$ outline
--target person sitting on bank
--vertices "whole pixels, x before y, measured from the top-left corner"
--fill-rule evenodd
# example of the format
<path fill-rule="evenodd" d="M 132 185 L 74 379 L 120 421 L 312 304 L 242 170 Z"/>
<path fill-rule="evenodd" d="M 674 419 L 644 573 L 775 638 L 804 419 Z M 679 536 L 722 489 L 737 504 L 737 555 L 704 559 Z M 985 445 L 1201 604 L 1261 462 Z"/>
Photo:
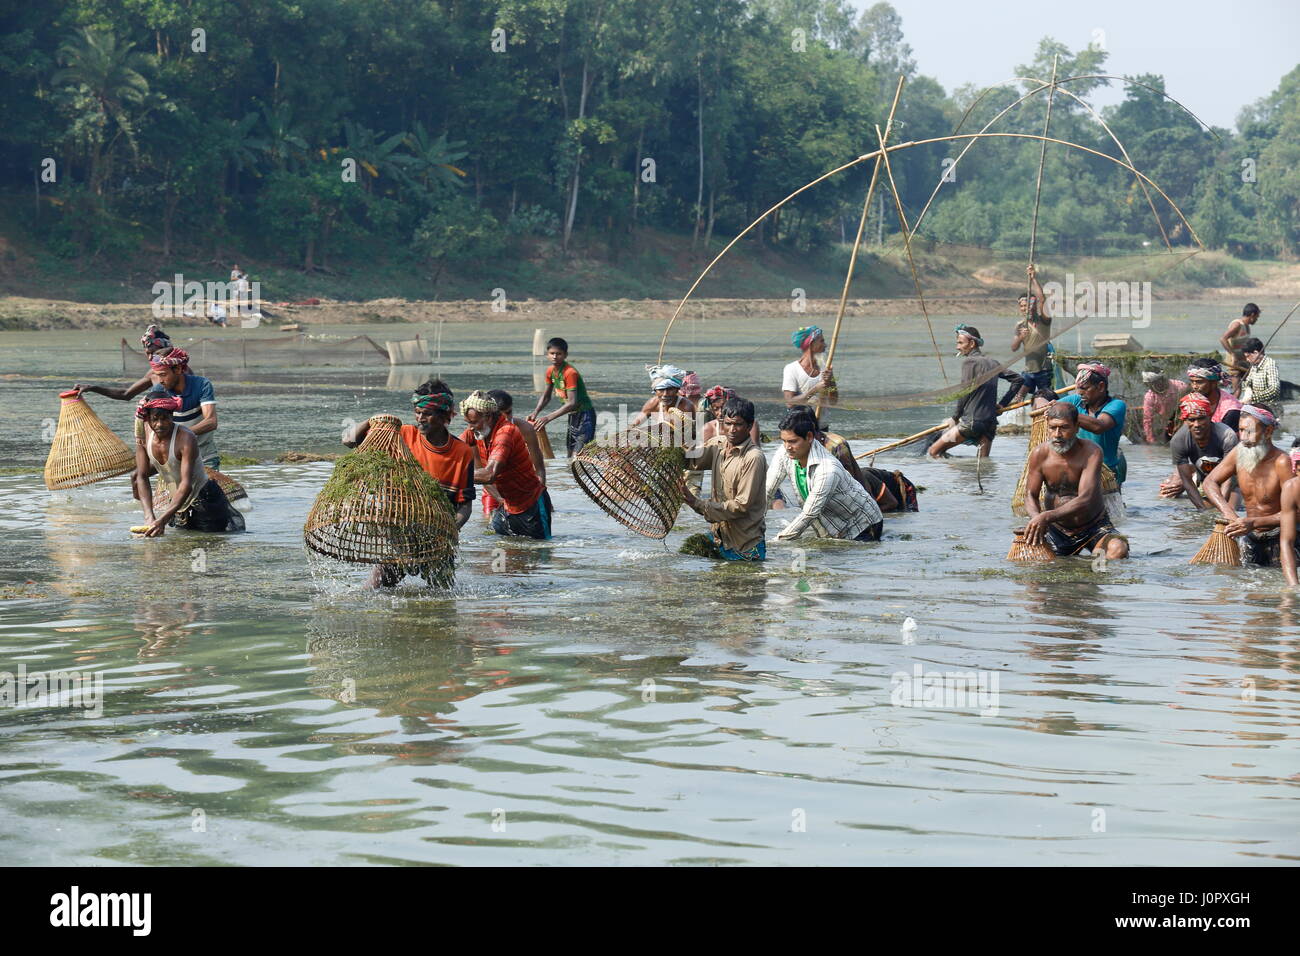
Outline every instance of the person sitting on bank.
<path fill-rule="evenodd" d="M 552 363 L 547 372 L 545 389 L 532 415 L 526 418 L 535 429 L 543 429 L 552 421 L 568 415 L 568 426 L 565 440 L 567 453 L 570 458 L 577 457 L 584 445 L 595 438 L 596 414 L 581 373 L 566 360 L 569 350 L 567 340 L 555 336 L 547 342 L 547 353 Z M 542 411 L 550 401 L 553 394 L 558 396 L 562 403 L 555 412 L 542 417 Z"/>
<path fill-rule="evenodd" d="M 686 456 L 688 469 L 695 471 L 711 470 L 711 499 L 699 499 L 683 478 L 681 486 L 685 503 L 710 522 L 710 534 L 716 557 L 730 561 L 760 561 L 765 560 L 766 460 L 750 434 L 755 418 L 753 402 L 733 397 L 724 405 L 719 434 L 699 447 L 698 454 Z"/>
<path fill-rule="evenodd" d="M 817 439 L 817 425 L 813 416 L 803 411 L 790 411 L 778 425 L 781 443 L 767 467 L 766 494 L 769 506 L 784 482 L 788 480 L 794 489 L 795 501 L 801 509 L 777 536 L 778 541 L 792 541 L 811 528 L 817 537 L 879 542 L 883 526 L 881 511 L 867 491 Z"/>
<path fill-rule="evenodd" d="M 1201 486 L 1204 479 L 1238 443 L 1238 434 L 1222 422 L 1216 423 L 1211 420 L 1211 406 L 1209 400 L 1196 392 L 1184 397 L 1180 404 L 1180 414 L 1184 423 L 1171 440 L 1169 446 L 1176 472 L 1161 483 L 1159 493 L 1162 498 L 1176 498 L 1184 494 L 1197 510 L 1211 507 L 1201 495 Z"/>
<path fill-rule="evenodd" d="M 1220 387 L 1224 374 L 1222 366 L 1211 359 L 1198 359 L 1193 361 L 1186 371 L 1191 390 L 1206 397 L 1212 407 L 1211 419 L 1215 422 L 1223 422 L 1235 431 L 1238 429 L 1239 412 L 1242 403 L 1228 390 Z"/>
<path fill-rule="evenodd" d="M 1029 456 L 1024 504 L 1030 519 L 1025 531 L 1025 543 L 1032 545 L 1044 543 L 1058 556 L 1075 555 L 1086 549 L 1091 553 L 1103 553 L 1109 560 L 1128 557 L 1128 544 L 1111 523 L 1103 498 L 1101 482 L 1102 450 L 1096 443 L 1079 440 L 1081 415 L 1073 403 L 1058 401 L 1046 410 L 1047 439 L 1032 450 Z M 1040 494 L 1046 486 L 1045 508 L 1040 505 Z"/>
<path fill-rule="evenodd" d="M 1277 423 L 1276 415 L 1266 406 L 1246 405 L 1241 408 L 1239 442 L 1203 481 L 1203 492 L 1229 523 L 1223 531 L 1231 537 L 1239 537 L 1244 562 L 1261 566 L 1278 566 L 1280 557 L 1281 537 L 1282 487 L 1292 478 L 1289 457 L 1273 444 L 1272 439 Z M 1245 507 L 1245 516 L 1239 517 L 1225 494 L 1225 486 L 1234 476 Z"/>
<path fill-rule="evenodd" d="M 534 469 L 527 446 L 518 428 L 500 412 L 498 405 L 485 391 L 476 390 L 461 402 L 461 413 L 470 427 L 461 435 L 462 440 L 473 444 L 482 467 L 476 467 L 475 481 L 481 485 L 490 486 L 493 494 L 502 504 L 492 513 L 490 526 L 495 533 L 549 540 L 552 534 L 552 509 L 549 495 Z"/>
<path fill-rule="evenodd" d="M 181 529 L 205 532 L 236 532 L 245 530 L 245 518 L 232 507 L 218 482 L 209 478 L 202 462 L 198 439 L 190 429 L 175 423 L 174 414 L 181 408 L 182 400 L 159 386 L 145 394 L 135 413 L 145 422 L 147 435 L 144 442 L 136 447 L 136 467 L 132 477 L 136 497 L 140 500 L 147 528 L 146 537 L 161 537 L 168 525 Z M 155 473 L 171 498 L 162 514 L 155 514 L 152 488 L 149 478 Z"/>
<path fill-rule="evenodd" d="M 831 366 L 820 367 L 817 358 L 826 348 L 823 331 L 818 325 L 798 328 L 791 336 L 792 345 L 801 351 L 800 358 L 784 366 L 782 387 L 787 406 L 821 403 L 832 405 L 838 401 L 837 389 Z"/>
<path fill-rule="evenodd" d="M 1078 421 L 1081 437 L 1100 446 L 1103 452 L 1103 462 L 1115 475 L 1118 484 L 1122 486 L 1126 478 L 1126 460 L 1119 448 L 1120 440 L 1123 434 L 1127 413 L 1127 404 L 1109 394 L 1110 368 L 1098 362 L 1080 364 L 1076 371 L 1076 393 L 1062 397 L 1061 401 L 1074 405 L 1079 412 Z"/>
<path fill-rule="evenodd" d="M 1258 337 L 1249 337 L 1242 345 L 1244 360 L 1249 369 L 1242 383 L 1240 397 L 1243 404 L 1272 405 L 1281 398 L 1281 381 L 1276 361 L 1265 354 L 1265 345 Z"/>
<path fill-rule="evenodd" d="M 961 384 L 964 391 L 955 406 L 947 428 L 929 448 L 928 453 L 931 458 L 947 457 L 948 450 L 962 444 L 977 445 L 977 457 L 987 457 L 997 430 L 998 403 L 997 396 L 998 378 L 1004 378 L 1014 383 L 1023 380 L 1018 374 L 999 370 L 1002 366 L 997 360 L 980 352 L 984 341 L 976 327 L 960 323 L 955 329 L 957 354 L 963 358 Z"/>
<path fill-rule="evenodd" d="M 1021 317 L 1015 328 L 1010 348 L 1013 353 L 1024 347 L 1024 371 L 1019 389 L 1010 400 L 1004 400 L 1001 405 L 1008 405 L 1024 396 L 1037 393 L 1041 388 L 1051 388 L 1053 368 L 1049 351 L 1052 318 L 1046 307 L 1044 292 L 1036 274 L 1035 268 L 1032 264 L 1027 267 L 1028 277 L 1033 293 L 1020 295 L 1017 306 Z"/>

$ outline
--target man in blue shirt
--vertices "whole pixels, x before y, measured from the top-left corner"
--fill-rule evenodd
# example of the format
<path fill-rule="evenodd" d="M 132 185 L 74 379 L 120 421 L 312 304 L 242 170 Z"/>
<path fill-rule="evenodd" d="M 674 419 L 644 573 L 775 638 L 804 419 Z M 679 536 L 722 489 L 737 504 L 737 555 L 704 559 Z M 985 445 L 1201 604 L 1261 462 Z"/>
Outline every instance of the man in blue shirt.
<path fill-rule="evenodd" d="M 1127 406 L 1122 400 L 1111 397 L 1108 390 L 1108 380 L 1112 370 L 1099 362 L 1079 364 L 1076 374 L 1076 393 L 1063 397 L 1062 401 L 1075 405 L 1078 410 L 1079 437 L 1094 442 L 1102 448 L 1104 464 L 1114 472 L 1118 483 L 1122 485 L 1126 476 L 1126 461 L 1118 447 L 1125 425 Z"/>
<path fill-rule="evenodd" d="M 205 467 L 219 469 L 220 460 L 215 443 L 215 431 L 217 427 L 216 403 L 212 383 L 207 378 L 193 374 L 189 369 L 187 352 L 174 347 L 167 355 L 155 354 L 150 359 L 151 371 L 156 375 L 157 381 L 169 394 L 182 398 L 181 408 L 173 414 L 173 422 L 189 429 L 197 438 L 199 458 Z"/>

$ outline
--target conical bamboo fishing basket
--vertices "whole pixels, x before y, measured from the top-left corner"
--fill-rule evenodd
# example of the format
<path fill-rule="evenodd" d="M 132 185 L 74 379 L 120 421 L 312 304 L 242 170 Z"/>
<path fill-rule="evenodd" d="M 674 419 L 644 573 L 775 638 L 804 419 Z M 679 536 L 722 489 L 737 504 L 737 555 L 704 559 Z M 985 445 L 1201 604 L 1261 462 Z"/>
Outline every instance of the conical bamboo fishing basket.
<path fill-rule="evenodd" d="M 1007 556 L 1008 561 L 1040 562 L 1055 559 L 1055 553 L 1044 544 L 1030 545 L 1025 540 L 1025 528 L 1014 529 L 1014 539 Z"/>
<path fill-rule="evenodd" d="M 1027 482 L 1029 459 L 1033 452 L 1046 438 L 1046 408 L 1032 410 L 1031 415 L 1031 426 L 1028 446 L 1019 479 L 1012 497 L 1011 510 L 1015 515 L 1023 517 L 1027 514 L 1024 504 L 1024 498 Z"/>
<path fill-rule="evenodd" d="M 1189 562 L 1191 564 L 1210 564 L 1222 566 L 1239 566 L 1241 562 L 1240 548 L 1236 541 L 1225 533 L 1228 522 L 1221 518 L 1216 518 L 1212 532 L 1205 543 Z"/>
<path fill-rule="evenodd" d="M 62 404 L 55 434 L 44 470 L 44 480 L 48 489 L 55 490 L 83 486 L 133 471 L 135 466 L 135 453 L 102 422 L 80 395 L 71 391 L 61 393 Z"/>
<path fill-rule="evenodd" d="M 337 461 L 332 475 L 319 494 L 307 518 L 304 530 L 306 548 L 325 556 L 352 563 L 395 567 L 430 580 L 440 578 L 452 565 L 458 545 L 458 532 L 452 508 L 440 486 L 413 458 L 400 435 L 400 420 L 390 414 L 371 417 L 369 432 L 359 448 Z"/>
<path fill-rule="evenodd" d="M 586 444 L 570 466 L 578 485 L 600 508 L 629 529 L 651 538 L 664 538 L 672 528 L 683 501 L 681 482 L 686 464 L 684 449 L 671 440 L 671 429 L 659 434 L 641 429 L 630 429 L 607 440 L 596 440 Z"/>
<path fill-rule="evenodd" d="M 216 482 L 231 503 L 248 497 L 247 491 L 239 482 L 216 469 L 204 466 L 208 479 Z M 170 500 L 170 493 L 156 477 L 153 489 L 153 496 L 155 505 L 166 508 Z"/>
<path fill-rule="evenodd" d="M 536 429 L 538 444 L 544 460 L 552 460 L 556 457 L 548 437 L 545 426 Z"/>

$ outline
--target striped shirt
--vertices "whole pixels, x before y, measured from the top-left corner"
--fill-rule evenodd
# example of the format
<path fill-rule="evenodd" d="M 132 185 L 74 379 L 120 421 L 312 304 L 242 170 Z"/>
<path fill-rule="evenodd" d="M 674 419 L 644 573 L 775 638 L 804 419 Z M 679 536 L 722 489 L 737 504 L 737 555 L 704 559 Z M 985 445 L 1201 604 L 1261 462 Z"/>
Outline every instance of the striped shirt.
<path fill-rule="evenodd" d="M 801 511 L 778 537 L 784 539 L 799 537 L 810 525 L 818 537 L 852 539 L 882 519 L 882 513 L 873 498 L 830 452 L 815 440 L 810 447 L 807 461 L 808 491 L 806 500 L 793 480 L 795 462 L 788 455 L 783 444 L 778 447 L 767 469 L 766 491 L 769 506 L 784 481 L 791 480 Z"/>
<path fill-rule="evenodd" d="M 173 414 L 173 422 L 192 430 L 203 420 L 203 405 L 215 405 L 215 398 L 212 384 L 209 379 L 186 372 L 184 388 L 179 392 L 168 391 L 168 395 L 179 396 L 182 400 L 182 408 Z M 199 460 L 206 462 L 218 456 L 215 439 L 215 429 L 200 434 L 196 433 Z"/>
<path fill-rule="evenodd" d="M 1280 385 L 1280 378 L 1276 361 L 1270 357 L 1264 355 L 1258 365 L 1252 367 L 1244 379 L 1241 397 L 1244 403 L 1257 403 L 1272 404 L 1279 398 L 1281 390 Z"/>

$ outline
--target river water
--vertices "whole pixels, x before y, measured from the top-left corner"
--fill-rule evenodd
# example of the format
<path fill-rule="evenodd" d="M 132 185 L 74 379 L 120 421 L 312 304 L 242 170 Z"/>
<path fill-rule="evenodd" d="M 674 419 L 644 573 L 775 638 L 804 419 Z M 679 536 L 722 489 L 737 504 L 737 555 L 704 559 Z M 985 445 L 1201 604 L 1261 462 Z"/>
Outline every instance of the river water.
<path fill-rule="evenodd" d="M 1027 440 L 1000 436 L 978 474 L 970 457 L 935 463 L 907 453 L 886 460 L 924 487 L 920 514 L 888 517 L 881 544 L 770 543 L 765 566 L 719 566 L 675 553 L 683 537 L 705 526 L 687 509 L 665 543 L 633 535 L 599 511 L 554 462 L 555 539 L 542 544 L 487 535 L 478 514 L 465 529 L 456 588 L 435 593 L 408 583 L 390 595 L 364 591 L 362 575 L 319 568 L 302 550 L 302 523 L 330 463 L 226 466 L 251 492 L 247 535 L 216 537 L 170 531 L 160 540 L 131 539 L 126 528 L 139 520 L 124 478 L 52 495 L 35 472 L 1 474 L 0 671 L 78 672 L 103 684 L 102 710 L 37 703 L 0 710 L 0 845 L 8 862 L 26 864 L 1273 864 L 1298 860 L 1296 726 L 1300 711 L 1300 609 L 1276 570 L 1217 569 L 1187 564 L 1208 533 L 1208 518 L 1154 497 L 1168 451 L 1129 445 L 1128 524 L 1134 559 L 1099 568 L 1080 558 L 1029 568 L 1004 563 L 1015 519 L 1008 508 Z M 389 409 L 409 418 L 407 379 L 386 369 L 294 367 L 216 372 L 222 454 L 270 458 L 284 450 L 335 452 L 342 423 Z M 76 380 L 124 381 L 115 332 L 6 333 L 0 344 L 0 454 L 9 466 L 43 462 L 61 388 Z M 884 408 L 888 397 L 942 386 L 922 319 L 853 319 L 836 363 L 847 403 L 869 407 L 831 413 L 835 429 L 860 436 L 909 433 L 943 417 L 934 407 Z M 678 324 L 667 358 L 761 398 L 774 395 L 786 360 L 791 316 L 708 322 L 695 315 Z M 486 321 L 481 324 L 444 326 L 436 366 L 460 396 L 474 387 L 507 387 L 524 407 L 533 397 L 532 324 Z M 643 400 L 662 325 L 631 320 L 546 330 L 567 336 L 601 410 Z M 1231 313 L 1198 303 L 1157 303 L 1153 326 L 1135 333 L 1151 349 L 1209 348 Z M 378 338 L 437 337 L 433 327 L 375 326 L 310 331 Z M 131 406 L 92 396 L 89 401 L 119 435 L 129 435 Z M 1010 316 L 967 317 L 994 343 L 1009 340 Z M 1300 379 L 1296 337 L 1272 345 L 1288 379 Z M 934 320 L 954 380 L 950 316 Z M 938 680 L 963 692 L 934 700 L 911 695 Z M 772 433 L 781 406 L 760 401 L 760 423 Z M 1084 339 L 1130 326 L 1093 320 Z M 1285 308 L 1263 301 L 1267 331 Z"/>

